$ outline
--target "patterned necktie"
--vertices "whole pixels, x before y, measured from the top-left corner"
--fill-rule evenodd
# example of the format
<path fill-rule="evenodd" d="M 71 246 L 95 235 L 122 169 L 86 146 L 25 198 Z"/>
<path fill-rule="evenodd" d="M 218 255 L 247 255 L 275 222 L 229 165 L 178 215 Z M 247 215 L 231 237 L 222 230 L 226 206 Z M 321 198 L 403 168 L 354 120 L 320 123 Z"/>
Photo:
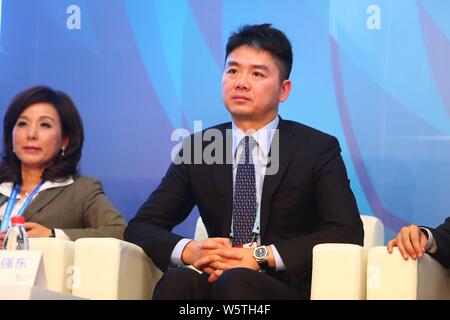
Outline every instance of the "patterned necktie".
<path fill-rule="evenodd" d="M 237 168 L 233 201 L 233 236 L 232 240 L 233 246 L 237 246 L 248 243 L 252 240 L 252 231 L 256 216 L 256 193 L 255 170 L 252 158 L 251 150 L 256 144 L 256 140 L 252 137 L 247 136 L 240 142 L 244 141 L 244 149 L 240 158 Z"/>

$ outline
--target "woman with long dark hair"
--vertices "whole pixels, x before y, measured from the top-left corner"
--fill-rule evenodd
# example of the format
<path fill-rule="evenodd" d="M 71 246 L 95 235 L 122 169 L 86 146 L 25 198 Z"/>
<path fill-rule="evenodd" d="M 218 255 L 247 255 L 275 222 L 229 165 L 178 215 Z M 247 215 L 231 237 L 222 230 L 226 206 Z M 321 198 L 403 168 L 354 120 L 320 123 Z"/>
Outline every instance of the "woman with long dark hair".
<path fill-rule="evenodd" d="M 122 216 L 111 204 L 106 197 L 100 182 L 91 178 L 79 175 L 78 164 L 81 157 L 84 137 L 82 121 L 76 106 L 67 94 L 44 86 L 37 86 L 25 90 L 17 95 L 10 104 L 4 117 L 3 130 L 3 158 L 0 164 L 0 240 L 2 240 L 13 216 L 23 215 L 26 221 L 25 226 L 29 237 L 55 237 L 73 240 L 85 237 L 112 237 L 122 239 L 126 223 Z"/>

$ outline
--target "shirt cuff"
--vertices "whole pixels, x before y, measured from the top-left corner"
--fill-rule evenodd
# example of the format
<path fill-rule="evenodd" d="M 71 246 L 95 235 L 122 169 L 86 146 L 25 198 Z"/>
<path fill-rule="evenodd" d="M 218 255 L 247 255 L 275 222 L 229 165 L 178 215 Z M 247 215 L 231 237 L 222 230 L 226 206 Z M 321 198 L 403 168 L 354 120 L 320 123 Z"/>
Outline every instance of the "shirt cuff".
<path fill-rule="evenodd" d="M 184 238 L 185 239 L 182 239 L 178 242 L 173 250 L 170 258 L 170 262 L 172 265 L 183 266 L 185 265 L 181 259 L 182 253 L 186 245 L 193 240 Z"/>
<path fill-rule="evenodd" d="M 427 252 L 432 249 L 434 239 L 433 235 L 429 229 L 424 227 L 420 227 L 420 230 L 425 232 L 427 235 L 428 240 L 426 245 L 425 250 Z"/>
<path fill-rule="evenodd" d="M 55 231 L 55 238 L 56 238 L 64 240 L 71 240 L 64 232 L 63 230 L 59 229 L 54 229 Z"/>
<path fill-rule="evenodd" d="M 275 264 L 275 270 L 278 271 L 285 271 L 286 269 L 286 268 L 282 259 L 274 245 L 270 245 L 272 252 L 274 256 Z"/>

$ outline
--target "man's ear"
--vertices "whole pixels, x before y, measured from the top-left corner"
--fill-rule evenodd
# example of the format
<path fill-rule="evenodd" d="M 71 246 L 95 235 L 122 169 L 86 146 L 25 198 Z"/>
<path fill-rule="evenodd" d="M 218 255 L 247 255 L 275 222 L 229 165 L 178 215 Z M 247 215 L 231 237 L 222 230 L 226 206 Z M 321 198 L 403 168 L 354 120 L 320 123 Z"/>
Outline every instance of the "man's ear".
<path fill-rule="evenodd" d="M 280 92 L 279 100 L 281 103 L 285 101 L 288 97 L 291 91 L 292 87 L 292 82 L 289 80 L 287 79 L 282 82 Z"/>

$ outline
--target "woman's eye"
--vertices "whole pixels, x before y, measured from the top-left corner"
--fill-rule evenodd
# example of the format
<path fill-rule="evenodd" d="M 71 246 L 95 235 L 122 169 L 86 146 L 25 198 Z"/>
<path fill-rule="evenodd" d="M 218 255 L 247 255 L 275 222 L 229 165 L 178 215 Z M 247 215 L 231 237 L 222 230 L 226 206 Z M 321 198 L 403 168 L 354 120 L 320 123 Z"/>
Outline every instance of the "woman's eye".
<path fill-rule="evenodd" d="M 23 127 L 27 125 L 28 124 L 24 121 L 21 121 L 17 122 L 16 126 L 19 127 Z"/>
<path fill-rule="evenodd" d="M 42 123 L 41 122 L 41 127 L 47 128 L 51 128 L 51 125 L 48 123 L 44 123 L 46 122 Z"/>

